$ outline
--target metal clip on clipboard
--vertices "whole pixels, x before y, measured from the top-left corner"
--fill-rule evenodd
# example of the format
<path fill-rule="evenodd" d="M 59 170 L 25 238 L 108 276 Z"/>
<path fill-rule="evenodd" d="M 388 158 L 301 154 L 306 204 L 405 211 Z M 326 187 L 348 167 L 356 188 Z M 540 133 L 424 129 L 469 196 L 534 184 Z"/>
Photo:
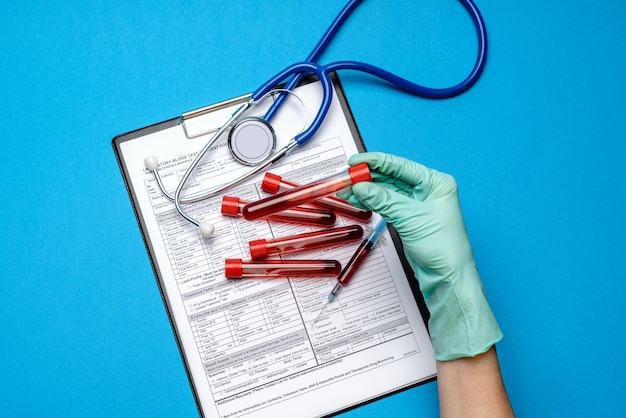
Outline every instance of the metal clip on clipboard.
<path fill-rule="evenodd" d="M 180 120 L 185 136 L 189 139 L 194 139 L 214 132 L 222 126 L 223 122 L 229 118 L 232 114 L 232 106 L 240 105 L 246 102 L 250 98 L 250 94 L 234 98 L 224 102 L 204 107 L 184 113 L 180 116 Z M 202 125 L 208 121 L 210 127 L 198 132 L 193 132 L 192 126 L 188 126 L 190 122 L 194 121 L 198 121 L 198 125 Z"/>

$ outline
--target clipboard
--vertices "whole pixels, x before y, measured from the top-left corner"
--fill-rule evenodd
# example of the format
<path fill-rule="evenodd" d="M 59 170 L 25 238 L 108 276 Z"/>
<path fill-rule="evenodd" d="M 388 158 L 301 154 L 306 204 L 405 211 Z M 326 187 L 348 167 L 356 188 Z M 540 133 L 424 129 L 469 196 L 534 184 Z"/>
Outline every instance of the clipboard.
<path fill-rule="evenodd" d="M 224 277 L 225 258 L 249 258 L 248 241 L 259 238 L 287 236 L 320 228 L 311 226 L 262 221 L 250 222 L 220 214 L 222 195 L 185 207 L 197 218 L 210 221 L 217 227 L 213 238 L 202 238 L 196 227 L 182 218 L 157 186 L 153 174 L 144 167 L 143 158 L 156 154 L 165 189 L 172 191 L 199 148 L 249 95 L 244 95 L 112 138 L 112 145 L 127 190 L 200 415 L 206 417 L 309 416 L 331 416 L 401 391 L 436 379 L 435 360 L 427 329 L 428 312 L 395 230 L 389 228 L 339 297 L 319 315 L 335 282 L 334 278 L 245 279 L 232 281 Z M 346 168 L 349 155 L 366 150 L 337 74 L 333 74 L 333 100 L 323 125 L 309 141 L 267 169 L 296 183 L 306 183 Z M 229 156 L 227 144 L 217 143 L 198 166 L 190 186 L 199 190 L 225 181 L 248 169 Z M 316 113 L 322 94 L 319 82 L 309 76 L 294 90 L 307 112 Z M 222 193 L 250 201 L 266 196 L 260 186 L 263 173 Z M 281 119 L 282 108 L 273 121 L 280 142 L 294 135 L 294 116 L 303 110 L 288 105 Z M 306 253 L 306 258 L 337 259 L 344 265 L 357 247 L 358 242 Z M 356 223 L 338 215 L 335 227 Z"/>

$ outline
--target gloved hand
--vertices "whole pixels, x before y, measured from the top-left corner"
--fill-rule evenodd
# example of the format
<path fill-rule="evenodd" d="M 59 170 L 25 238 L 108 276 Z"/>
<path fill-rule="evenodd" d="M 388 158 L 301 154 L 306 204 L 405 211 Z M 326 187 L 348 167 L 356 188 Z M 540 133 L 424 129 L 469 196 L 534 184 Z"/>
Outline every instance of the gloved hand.
<path fill-rule="evenodd" d="M 430 169 L 410 160 L 382 153 L 365 153 L 353 155 L 349 160 L 349 164 L 368 163 L 374 182 L 363 182 L 355 184 L 350 190 L 342 192 L 340 196 L 358 207 L 376 212 L 395 227 L 403 243 L 405 255 L 417 276 L 420 288 L 430 313 L 429 329 L 437 360 L 443 361 L 475 356 L 486 351 L 502 338 L 502 334 L 488 303 L 477 269 L 460 208 L 456 182 L 452 176 Z"/>

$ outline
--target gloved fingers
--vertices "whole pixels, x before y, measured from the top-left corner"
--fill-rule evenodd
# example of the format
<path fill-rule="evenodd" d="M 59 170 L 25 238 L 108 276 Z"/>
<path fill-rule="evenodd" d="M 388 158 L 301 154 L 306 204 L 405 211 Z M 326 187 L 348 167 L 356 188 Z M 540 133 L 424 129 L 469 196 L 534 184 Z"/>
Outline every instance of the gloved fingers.
<path fill-rule="evenodd" d="M 400 233 L 407 222 L 414 223 L 420 216 L 425 208 L 422 203 L 394 190 L 393 186 L 383 183 L 377 183 L 361 182 L 352 186 L 351 195 L 347 200 L 352 203 L 357 203 L 360 207 L 377 213 L 394 226 Z"/>
<path fill-rule="evenodd" d="M 400 236 L 405 247 L 413 256 L 416 262 L 426 270 L 437 271 L 441 276 L 444 271 L 456 268 L 469 260 L 473 260 L 473 256 L 460 210 L 457 196 L 448 196 L 424 202 L 397 193 L 377 183 L 361 182 L 352 186 L 352 195 L 348 201 L 360 204 L 361 208 L 374 211 L 395 227 Z"/>
<path fill-rule="evenodd" d="M 416 197 L 416 191 L 413 185 L 395 177 L 370 169 L 370 171 L 372 178 L 372 182 L 377 184 L 390 190 L 408 197 L 412 197 L 418 200 L 425 200 L 421 198 Z M 347 188 L 337 193 L 337 196 L 342 199 L 347 200 L 354 205 L 362 209 L 366 209 L 356 200 L 349 198 L 353 196 L 351 188 Z"/>
<path fill-rule="evenodd" d="M 361 203 L 359 199 L 355 197 L 353 193 L 351 191 L 349 192 L 343 191 L 337 194 L 338 197 L 347 201 L 352 205 L 362 210 L 368 211 L 371 209 L 369 209 Z"/>
<path fill-rule="evenodd" d="M 370 170 L 377 172 L 390 177 L 399 179 L 414 186 L 421 186 L 425 179 L 428 179 L 429 175 L 428 173 L 429 169 L 422 165 L 413 161 L 394 155 L 377 152 L 370 152 L 352 155 L 349 160 L 350 166 L 364 162 L 368 164 Z"/>
<path fill-rule="evenodd" d="M 446 173 L 442 173 L 405 158 L 389 154 L 377 152 L 371 152 L 352 155 L 348 161 L 351 166 L 363 162 L 367 163 L 372 175 L 374 181 L 395 182 L 399 184 L 404 183 L 412 187 L 413 197 L 418 200 L 424 200 L 444 196 L 451 193 L 456 193 L 457 188 L 455 179 Z"/>
<path fill-rule="evenodd" d="M 362 210 L 370 211 L 370 208 L 362 203 L 361 200 L 354 195 L 353 191 L 355 184 L 353 186 L 342 190 L 336 193 L 336 196 L 339 198 L 347 201 L 354 206 Z M 380 183 L 383 184 L 385 183 Z"/>
<path fill-rule="evenodd" d="M 401 194 L 408 197 L 412 197 L 414 193 L 414 189 L 413 186 L 401 180 L 385 175 L 374 172 L 372 172 L 372 182 L 376 184 L 393 192 Z M 335 195 L 340 198 L 345 200 L 349 200 L 350 196 L 352 196 L 352 188 L 347 188 L 340 191 Z"/>
<path fill-rule="evenodd" d="M 374 170 L 370 170 L 372 177 L 372 182 L 376 183 L 380 185 L 389 189 L 405 195 L 406 196 L 412 196 L 415 190 L 414 185 L 406 182 L 398 178 L 384 174 Z"/>
<path fill-rule="evenodd" d="M 439 269 L 445 267 L 445 263 L 448 257 L 444 255 L 452 243 L 431 240 L 427 237 L 433 237 L 435 233 L 442 231 L 442 221 L 434 211 L 438 212 L 443 206 L 439 204 L 417 201 L 411 198 L 395 192 L 377 183 L 362 182 L 352 186 L 352 195 L 348 201 L 357 203 L 361 208 L 375 212 L 384 218 L 388 223 L 392 224 L 398 233 L 408 254 L 408 258 L 413 268 L 419 265 L 423 268 Z"/>

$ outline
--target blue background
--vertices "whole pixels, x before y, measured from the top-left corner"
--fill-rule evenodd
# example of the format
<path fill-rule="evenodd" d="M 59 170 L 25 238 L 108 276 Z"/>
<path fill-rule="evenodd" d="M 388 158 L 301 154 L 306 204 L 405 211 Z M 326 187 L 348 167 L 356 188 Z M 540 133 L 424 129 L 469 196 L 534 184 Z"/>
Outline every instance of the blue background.
<path fill-rule="evenodd" d="M 343 0 L 287 1 L 138 1 L 4 1 L 0 6 L 0 133 L 2 137 L 0 244 L 0 416 L 196 416 L 194 402 L 110 144 L 115 135 L 180 115 L 186 111 L 252 91 L 267 78 L 290 63 L 304 58 L 342 5 Z M 518 416 L 624 416 L 626 253 L 625 181 L 626 5 L 621 1 L 478 1 L 489 31 L 489 62 L 476 87 L 460 97 L 440 102 L 410 97 L 360 74 L 340 73 L 347 95 L 368 149 L 403 155 L 454 175 L 459 183 L 463 209 L 484 285 L 506 338 L 497 347 L 507 389 Z M 473 65 L 476 42 L 472 23 L 458 2 L 430 0 L 394 2 L 368 0 L 356 11 L 322 60 L 356 59 L 377 64 L 424 85 L 443 87 L 460 81 Z M 438 416 L 436 383 L 428 384 L 351 411 L 347 417 Z"/>

